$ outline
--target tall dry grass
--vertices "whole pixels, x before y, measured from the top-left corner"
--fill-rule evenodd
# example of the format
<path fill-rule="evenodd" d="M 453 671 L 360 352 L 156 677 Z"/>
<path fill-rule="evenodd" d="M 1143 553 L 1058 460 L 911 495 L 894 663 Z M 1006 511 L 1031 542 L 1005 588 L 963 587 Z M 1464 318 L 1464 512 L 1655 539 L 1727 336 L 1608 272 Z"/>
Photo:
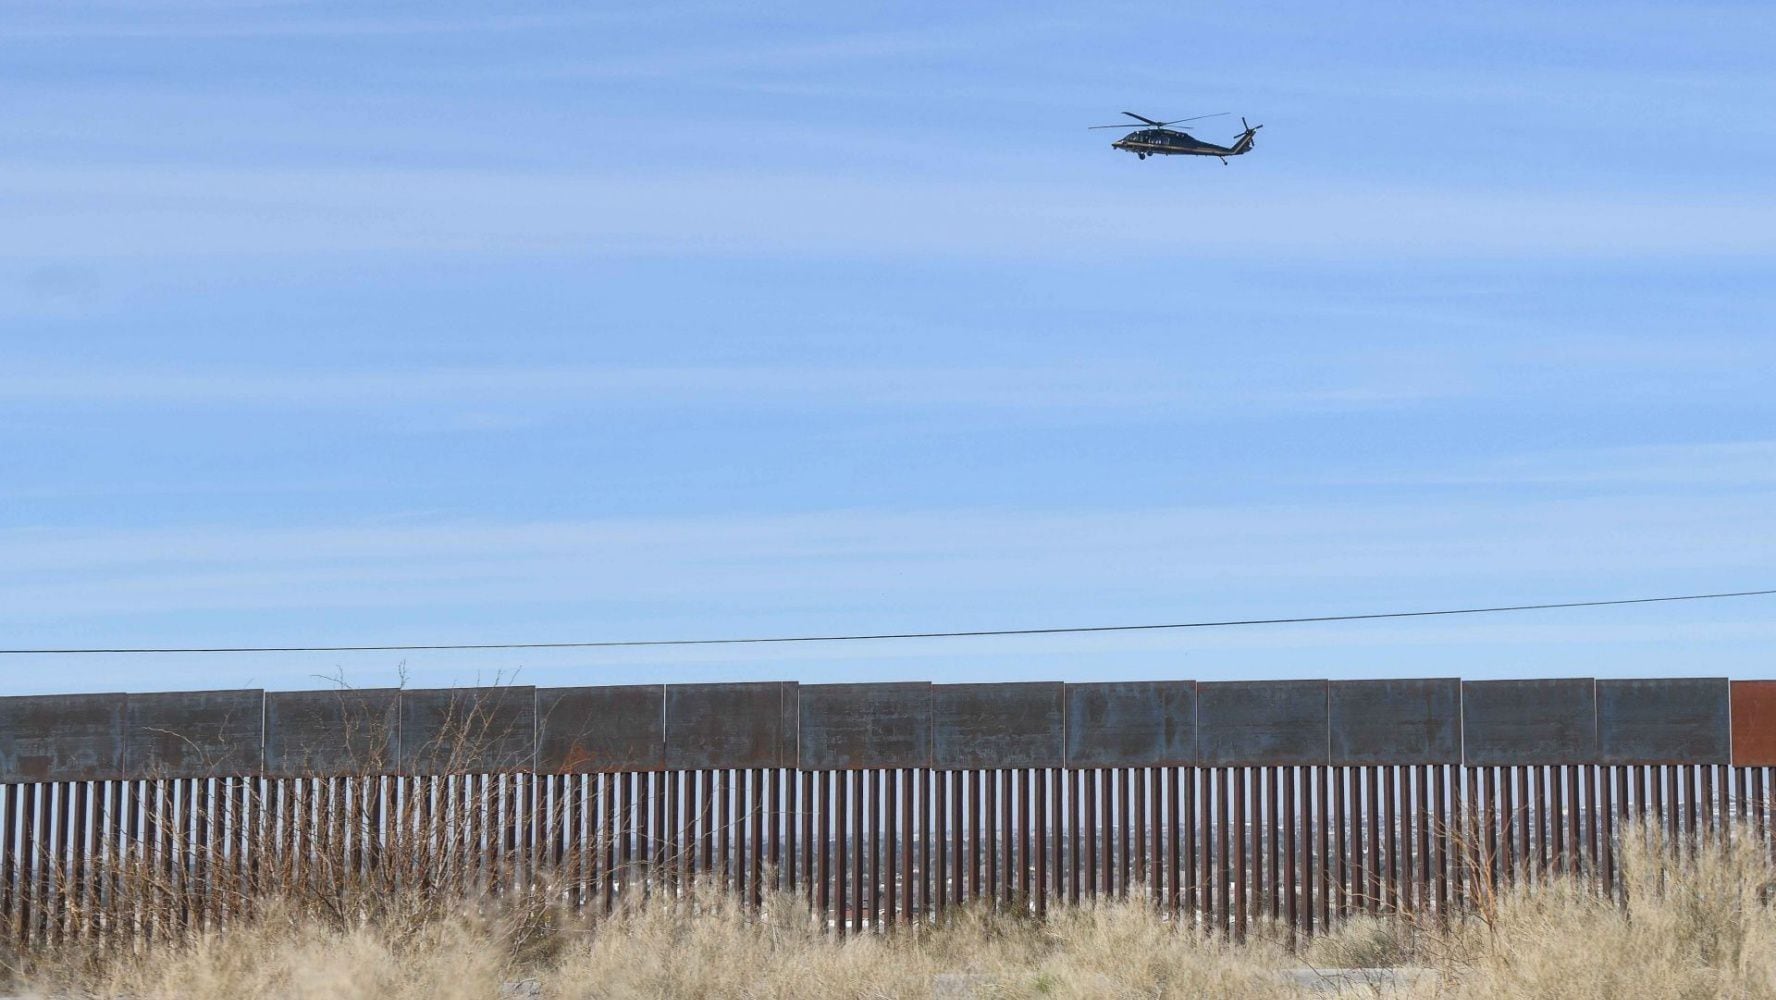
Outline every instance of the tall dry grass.
<path fill-rule="evenodd" d="M 941 925 L 889 936 L 832 937 L 808 918 L 804 899 L 774 896 L 757 912 L 709 890 L 676 899 L 658 897 L 593 924 L 557 912 L 543 919 L 514 899 L 470 898 L 421 922 L 376 917 L 413 911 L 388 907 L 342 921 L 304 906 L 267 899 L 247 922 L 173 941 L 97 954 L 70 947 L 32 970 L 31 985 L 44 992 L 173 1000 L 250 997 L 493 1000 L 505 983 L 534 979 L 543 996 L 570 998 L 675 997 L 1286 997 L 1302 991 L 1279 974 L 1285 967 L 1414 966 L 1436 972 L 1399 990 L 1364 986 L 1352 995 L 1623 1000 L 1646 998 L 1776 998 L 1776 915 L 1770 903 L 1776 875 L 1766 848 L 1747 832 L 1730 846 L 1668 843 L 1630 835 L 1620 850 L 1626 901 L 1601 897 L 1583 883 L 1558 880 L 1505 892 L 1486 918 L 1417 924 L 1410 920 L 1353 922 L 1291 954 L 1285 932 L 1261 929 L 1236 945 L 1164 918 L 1142 899 L 1056 911 L 1045 921 L 968 909 Z"/>

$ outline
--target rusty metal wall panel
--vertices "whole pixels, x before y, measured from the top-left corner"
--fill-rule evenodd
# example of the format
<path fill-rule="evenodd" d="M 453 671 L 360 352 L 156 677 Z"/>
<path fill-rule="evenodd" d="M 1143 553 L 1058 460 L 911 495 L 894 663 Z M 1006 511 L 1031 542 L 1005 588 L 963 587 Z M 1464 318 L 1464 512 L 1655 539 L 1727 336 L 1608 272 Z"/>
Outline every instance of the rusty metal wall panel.
<path fill-rule="evenodd" d="M 620 686 L 543 688 L 536 690 L 538 729 L 538 771 L 549 773 L 580 773 L 659 770 L 665 767 L 665 685 L 628 685 Z"/>
<path fill-rule="evenodd" d="M 536 753 L 535 688 L 528 686 L 413 690 L 400 693 L 400 771 L 416 774 L 486 773 L 533 768 Z"/>
<path fill-rule="evenodd" d="M 124 768 L 127 778 L 187 778 L 260 773 L 263 766 L 263 690 L 248 690 L 135 694 L 126 695 L 124 734 Z"/>
<path fill-rule="evenodd" d="M 1066 684 L 1067 765 L 1071 767 L 1190 766 L 1197 761 L 1197 694 L 1195 681 L 1153 681 Z"/>
<path fill-rule="evenodd" d="M 265 696 L 265 769 L 270 776 L 285 777 L 328 774 L 382 774 L 395 770 L 399 753 L 398 730 L 400 692 L 396 689 L 343 689 L 318 691 L 268 692 Z"/>
<path fill-rule="evenodd" d="M 1319 680 L 1258 682 L 1206 682 L 1198 685 L 1198 730 L 1199 762 L 1206 766 L 1249 766 L 1324 765 L 1328 758 L 1327 682 Z"/>
<path fill-rule="evenodd" d="M 932 685 L 924 682 L 896 683 L 804 685 L 799 688 L 799 766 L 804 769 L 906 768 L 930 766 L 932 733 Z"/>
<path fill-rule="evenodd" d="M 1597 754 L 1595 681 L 1587 679 L 1464 682 L 1463 689 L 1464 759 L 1469 766 L 1561 765 L 1593 762 Z"/>
<path fill-rule="evenodd" d="M 1450 679 L 1393 679 L 1366 681 L 1332 681 L 1329 686 L 1330 762 L 1335 765 L 1366 765 L 1461 764 L 1461 681 Z"/>
<path fill-rule="evenodd" d="M 1775 680 L 1733 681 L 1730 687 L 1732 761 L 1733 765 L 1765 767 L 1776 764 L 1776 679 Z"/>
<path fill-rule="evenodd" d="M 741 768 L 795 766 L 797 684 L 791 682 L 668 685 L 665 690 L 665 766 L 670 769 Z"/>
<path fill-rule="evenodd" d="M 1021 683 L 937 685 L 933 687 L 933 766 L 940 768 L 988 768 L 1059 767 L 1065 764 L 1065 686 L 1057 682 Z"/>
<path fill-rule="evenodd" d="M 88 694 L 8 697 L 0 698 L 0 782 L 105 780 L 120 777 L 124 767 L 123 734 L 126 696 L 122 694 Z"/>
<path fill-rule="evenodd" d="M 1729 759 L 1731 744 L 1729 680 L 1723 678 L 1599 680 L 1596 687 L 1599 764 L 1725 764 Z"/>

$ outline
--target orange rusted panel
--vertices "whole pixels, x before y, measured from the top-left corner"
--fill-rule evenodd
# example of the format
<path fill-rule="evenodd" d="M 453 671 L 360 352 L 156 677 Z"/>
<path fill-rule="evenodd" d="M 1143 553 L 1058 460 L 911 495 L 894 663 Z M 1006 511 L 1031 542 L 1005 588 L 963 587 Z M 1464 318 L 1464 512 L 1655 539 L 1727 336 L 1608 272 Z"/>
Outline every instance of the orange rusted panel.
<path fill-rule="evenodd" d="M 1776 681 L 1733 681 L 1731 689 L 1732 763 L 1741 766 L 1776 766 Z"/>

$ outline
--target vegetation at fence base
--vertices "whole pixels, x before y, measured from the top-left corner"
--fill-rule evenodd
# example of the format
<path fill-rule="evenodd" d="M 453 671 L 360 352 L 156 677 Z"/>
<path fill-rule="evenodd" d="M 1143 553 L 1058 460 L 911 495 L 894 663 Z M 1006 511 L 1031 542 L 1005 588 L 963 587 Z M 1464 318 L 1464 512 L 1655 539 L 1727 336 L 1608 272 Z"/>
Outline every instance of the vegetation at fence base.
<path fill-rule="evenodd" d="M 572 914 L 552 891 L 459 897 L 450 907 L 341 909 L 301 895 L 267 898 L 233 924 L 154 939 L 74 940 L 35 951 L 20 985 L 45 992 L 173 1000 L 237 997 L 494 1000 L 503 984 L 533 978 L 552 997 L 931 997 L 935 982 L 965 995 L 1000 997 L 1289 997 L 1303 989 L 1280 975 L 1285 968 L 1411 967 L 1432 970 L 1391 995 L 1460 998 L 1776 998 L 1776 875 L 1767 846 L 1748 829 L 1730 845 L 1629 837 L 1621 848 L 1623 894 L 1601 896 L 1590 883 L 1558 877 L 1506 890 L 1484 908 L 1448 922 L 1430 918 L 1358 919 L 1292 952 L 1286 929 L 1261 925 L 1241 944 L 1168 917 L 1151 900 L 1139 898 L 1052 910 L 1047 920 L 981 907 L 955 909 L 942 924 L 840 938 L 809 916 L 804 898 L 771 894 L 759 908 L 703 885 L 677 897 L 658 894 L 601 919 Z"/>

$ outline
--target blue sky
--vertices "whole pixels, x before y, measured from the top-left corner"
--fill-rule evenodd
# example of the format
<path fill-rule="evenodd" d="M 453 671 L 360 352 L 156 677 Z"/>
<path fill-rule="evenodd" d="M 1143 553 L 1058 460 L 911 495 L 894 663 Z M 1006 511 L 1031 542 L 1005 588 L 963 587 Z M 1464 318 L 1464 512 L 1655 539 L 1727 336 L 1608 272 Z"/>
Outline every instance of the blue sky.
<path fill-rule="evenodd" d="M 1582 599 L 1776 586 L 1776 120 L 1776 9 L 1766 4 L 644 4 L 0 3 L 0 647 L 541 641 L 1088 625 Z M 732 649 L 0 660 L 3 692 L 391 683 L 836 680 L 1771 674 L 1776 602 L 1751 600 L 1512 616 L 1201 632 Z M 1126 109 L 1163 118 L 1230 110 L 1197 134 L 1226 143 L 1242 115 L 1265 125 L 1254 154 L 1232 162 L 1133 159 L 1086 129 Z"/>

